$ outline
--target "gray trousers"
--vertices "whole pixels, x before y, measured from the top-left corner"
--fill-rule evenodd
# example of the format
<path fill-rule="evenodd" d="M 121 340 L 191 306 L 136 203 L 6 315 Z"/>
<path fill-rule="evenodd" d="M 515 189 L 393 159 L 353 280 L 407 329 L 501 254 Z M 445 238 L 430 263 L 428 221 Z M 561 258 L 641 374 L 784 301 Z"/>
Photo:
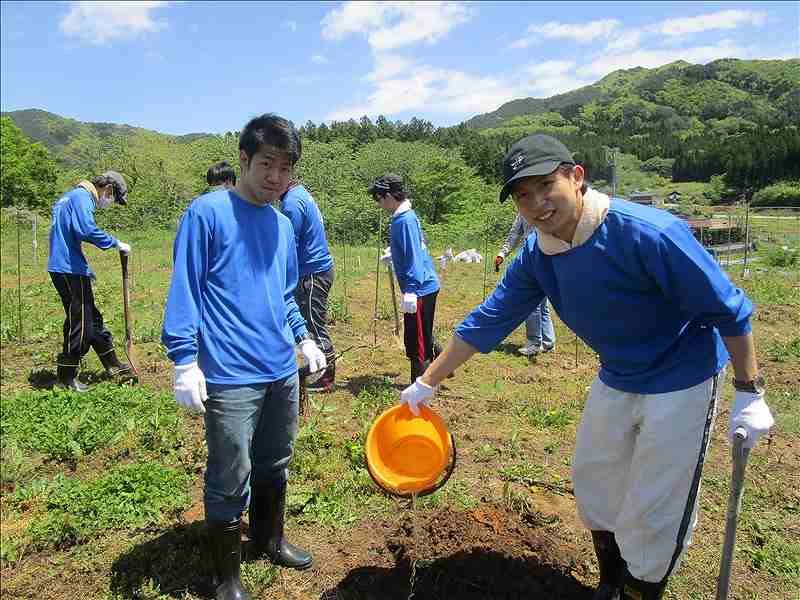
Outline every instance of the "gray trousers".
<path fill-rule="evenodd" d="M 327 327 L 327 320 L 328 298 L 334 279 L 334 272 L 333 268 L 327 271 L 316 273 L 300 278 L 295 293 L 295 299 L 300 311 L 306 322 L 309 333 L 314 339 L 326 357 L 329 364 L 335 361 L 335 351 Z"/>

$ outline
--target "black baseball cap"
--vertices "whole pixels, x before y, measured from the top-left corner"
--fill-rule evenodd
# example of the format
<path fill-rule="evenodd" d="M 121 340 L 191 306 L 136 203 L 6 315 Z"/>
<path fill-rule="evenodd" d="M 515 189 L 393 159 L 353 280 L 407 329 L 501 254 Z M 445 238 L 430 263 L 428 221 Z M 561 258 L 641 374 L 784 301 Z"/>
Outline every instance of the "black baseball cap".
<path fill-rule="evenodd" d="M 382 194 L 396 192 L 405 192 L 405 188 L 403 180 L 401 176 L 393 173 L 387 173 L 375 179 L 368 189 L 369 194 Z"/>
<path fill-rule="evenodd" d="M 110 170 L 103 173 L 103 176 L 112 180 L 114 192 L 115 202 L 122 205 L 126 205 L 127 203 L 128 191 L 126 183 L 122 175 L 115 171 Z"/>
<path fill-rule="evenodd" d="M 547 135 L 538 134 L 525 137 L 514 144 L 503 159 L 503 173 L 504 183 L 499 196 L 500 203 L 504 201 L 510 194 L 515 181 L 526 177 L 548 175 L 564 163 L 575 164 L 573 157 L 567 148 L 559 140 Z"/>

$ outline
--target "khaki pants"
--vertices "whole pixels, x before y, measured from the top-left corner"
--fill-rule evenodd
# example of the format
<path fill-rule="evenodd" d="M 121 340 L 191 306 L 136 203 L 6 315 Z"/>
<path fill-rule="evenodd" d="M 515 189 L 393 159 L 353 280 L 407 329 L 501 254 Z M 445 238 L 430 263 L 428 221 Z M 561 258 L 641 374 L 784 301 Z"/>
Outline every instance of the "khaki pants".
<path fill-rule="evenodd" d="M 597 378 L 593 383 L 578 431 L 572 473 L 578 511 L 587 529 L 613 531 L 631 575 L 644 581 L 659 582 L 672 573 L 689 543 L 696 524 L 700 477 L 710 439 L 722 377 L 721 373 L 691 388 L 670 393 L 646 395 L 627 393 L 610 388 Z"/>

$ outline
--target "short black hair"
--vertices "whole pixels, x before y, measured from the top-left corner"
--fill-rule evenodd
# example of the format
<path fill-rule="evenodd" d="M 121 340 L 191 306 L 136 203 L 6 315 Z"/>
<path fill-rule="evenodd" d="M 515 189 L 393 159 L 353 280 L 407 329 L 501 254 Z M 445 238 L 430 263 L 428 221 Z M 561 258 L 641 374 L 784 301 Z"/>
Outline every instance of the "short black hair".
<path fill-rule="evenodd" d="M 114 182 L 113 179 L 105 175 L 100 175 L 92 177 L 91 182 L 96 188 L 102 188 L 106 187 L 110 185 L 114 186 Z"/>
<path fill-rule="evenodd" d="M 239 149 L 244 151 L 249 160 L 259 151 L 262 146 L 271 146 L 287 153 L 293 165 L 300 159 L 302 149 L 299 133 L 292 122 L 284 118 L 271 113 L 266 113 L 249 121 L 241 132 L 239 140 Z"/>
<path fill-rule="evenodd" d="M 217 185 L 221 185 L 229 182 L 234 185 L 236 184 L 236 175 L 232 166 L 226 161 L 219 161 L 210 167 L 207 172 L 207 182 L 209 186 Z"/>

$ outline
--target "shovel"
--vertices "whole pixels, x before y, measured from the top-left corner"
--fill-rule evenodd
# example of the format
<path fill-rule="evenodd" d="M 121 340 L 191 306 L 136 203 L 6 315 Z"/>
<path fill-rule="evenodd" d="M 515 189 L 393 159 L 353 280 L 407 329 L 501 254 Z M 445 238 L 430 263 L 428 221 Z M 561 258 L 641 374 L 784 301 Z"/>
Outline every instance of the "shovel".
<path fill-rule="evenodd" d="M 738 520 L 741 507 L 741 500 L 744 487 L 744 477 L 750 449 L 743 446 L 748 434 L 744 428 L 738 427 L 735 432 L 733 440 L 732 459 L 732 479 L 726 519 L 726 528 L 719 576 L 716 594 L 716 600 L 728 600 L 730 585 L 730 577 L 736 538 Z"/>
<path fill-rule="evenodd" d="M 392 264 L 388 263 L 387 267 L 388 271 L 394 316 L 394 327 L 393 336 L 395 345 L 400 349 L 404 349 L 404 344 L 400 337 L 400 325 L 395 284 L 395 279 Z"/>
<path fill-rule="evenodd" d="M 138 367 L 133 355 L 132 333 L 130 311 L 129 279 L 128 266 L 128 255 L 120 251 L 120 258 L 122 275 L 123 291 L 123 301 L 125 332 L 125 353 L 135 375 L 138 379 L 139 373 Z"/>

